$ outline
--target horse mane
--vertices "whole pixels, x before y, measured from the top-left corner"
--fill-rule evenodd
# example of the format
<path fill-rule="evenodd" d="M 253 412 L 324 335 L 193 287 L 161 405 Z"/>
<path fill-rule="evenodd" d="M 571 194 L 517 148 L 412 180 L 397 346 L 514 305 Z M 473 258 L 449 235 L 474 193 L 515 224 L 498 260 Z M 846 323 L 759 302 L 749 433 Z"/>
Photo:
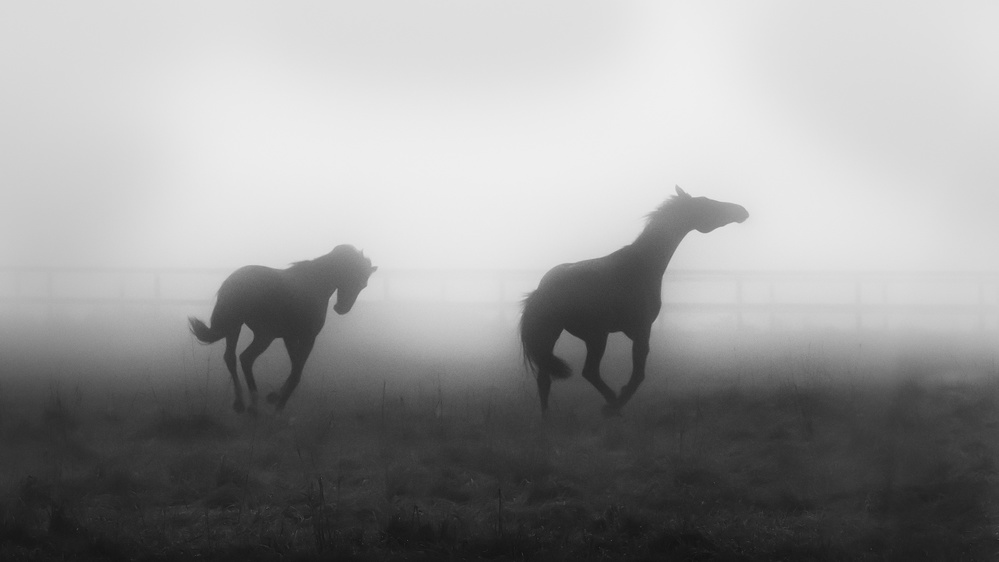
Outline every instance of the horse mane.
<path fill-rule="evenodd" d="M 357 250 L 354 246 L 347 244 L 343 244 L 335 247 L 332 251 L 328 253 L 313 259 L 293 262 L 289 265 L 289 270 L 295 269 L 296 270 L 306 269 L 311 267 L 329 265 L 335 261 L 344 260 L 349 263 L 353 264 L 367 262 L 370 266 L 370 260 L 364 256 L 362 251 Z"/>
<path fill-rule="evenodd" d="M 653 211 L 646 215 L 646 228 L 665 223 L 677 213 L 685 202 L 693 198 L 685 193 L 683 194 L 674 194 L 662 203 Z"/>
<path fill-rule="evenodd" d="M 288 268 L 289 271 L 297 271 L 310 268 L 316 265 L 316 261 L 320 258 L 315 258 L 313 259 L 297 261 L 291 263 Z"/>

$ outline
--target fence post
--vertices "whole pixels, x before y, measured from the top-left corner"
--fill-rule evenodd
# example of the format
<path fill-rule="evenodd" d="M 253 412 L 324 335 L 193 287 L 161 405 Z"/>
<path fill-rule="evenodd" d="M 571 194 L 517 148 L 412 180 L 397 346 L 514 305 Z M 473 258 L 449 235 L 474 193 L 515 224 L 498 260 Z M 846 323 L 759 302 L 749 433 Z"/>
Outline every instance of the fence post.
<path fill-rule="evenodd" d="M 156 304 L 155 307 L 155 313 L 158 315 L 161 311 L 161 271 L 155 271 L 154 273 L 153 286 L 154 300 Z"/>
<path fill-rule="evenodd" d="M 506 285 L 506 275 L 501 271 L 499 271 L 496 278 L 498 287 L 497 288 L 498 320 L 500 324 L 505 324 L 507 320 L 507 312 L 506 293 L 505 289 Z"/>
<path fill-rule="evenodd" d="M 985 334 L 987 323 L 987 318 L 986 318 L 988 310 L 986 300 L 985 280 L 983 276 L 982 278 L 979 278 L 978 289 L 978 301 L 979 305 L 978 324 L 978 329 L 981 334 Z"/>
<path fill-rule="evenodd" d="M 744 328 L 744 309 L 743 286 L 743 278 L 740 276 L 736 276 L 736 296 L 737 318 L 737 330 L 742 331 Z"/>
<path fill-rule="evenodd" d="M 776 328 L 776 317 L 775 308 L 776 304 L 775 289 L 776 281 L 772 276 L 768 285 L 769 301 L 769 326 L 771 334 Z"/>
<path fill-rule="evenodd" d="M 53 280 L 54 274 L 52 270 L 47 268 L 45 271 L 45 293 L 47 305 L 46 306 L 46 320 L 50 325 L 54 320 L 54 306 L 53 302 L 54 296 Z"/>
<path fill-rule="evenodd" d="M 858 276 L 855 280 L 855 328 L 858 333 L 862 331 L 863 325 L 863 302 L 862 281 Z"/>
<path fill-rule="evenodd" d="M 884 279 L 881 286 L 882 290 L 881 296 L 882 312 L 881 316 L 882 322 L 881 321 L 883 331 L 887 332 L 889 328 L 889 322 L 890 316 L 888 302 L 888 279 Z"/>

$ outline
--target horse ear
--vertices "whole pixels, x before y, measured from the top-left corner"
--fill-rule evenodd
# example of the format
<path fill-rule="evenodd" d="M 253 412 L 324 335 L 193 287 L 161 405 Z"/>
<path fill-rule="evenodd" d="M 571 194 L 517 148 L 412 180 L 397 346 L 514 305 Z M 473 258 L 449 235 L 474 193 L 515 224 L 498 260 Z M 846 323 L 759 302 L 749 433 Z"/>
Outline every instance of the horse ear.
<path fill-rule="evenodd" d="M 370 269 L 370 273 L 368 274 L 372 274 L 378 270 L 378 266 L 372 266 Z"/>
<path fill-rule="evenodd" d="M 678 196 L 686 198 L 690 198 L 690 195 L 685 192 L 679 185 L 675 185 L 675 189 Z"/>

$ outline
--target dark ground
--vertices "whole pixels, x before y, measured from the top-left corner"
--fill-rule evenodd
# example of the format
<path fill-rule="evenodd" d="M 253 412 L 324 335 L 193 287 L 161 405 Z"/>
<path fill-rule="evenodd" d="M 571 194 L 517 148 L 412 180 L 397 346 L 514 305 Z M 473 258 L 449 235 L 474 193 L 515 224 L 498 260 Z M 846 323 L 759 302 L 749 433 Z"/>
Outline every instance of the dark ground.
<path fill-rule="evenodd" d="M 194 366 L 173 381 L 142 372 L 94 373 L 68 367 L 32 366 L 25 358 L 9 363 L 0 388 L 0 560 L 142 559 L 579 560 L 628 559 L 727 560 L 994 560 L 998 558 L 999 379 L 994 359 L 961 361 L 963 351 L 896 345 L 877 360 L 862 361 L 827 343 L 822 349 L 797 346 L 779 353 L 743 346 L 736 360 L 714 361 L 702 342 L 673 342 L 673 358 L 649 371 L 670 371 L 669 385 L 651 375 L 621 419 L 602 419 L 597 394 L 578 376 L 553 388 L 554 409 L 548 421 L 540 419 L 533 388 L 515 361 L 469 367 L 462 361 L 405 362 L 387 359 L 320 383 L 323 355 L 306 371 L 307 380 L 281 416 L 239 417 L 230 411 L 231 391 L 217 364 L 220 350 L 194 350 L 216 358 L 208 373 Z M 284 371 L 277 355 L 265 369 Z M 273 387 L 281 377 L 262 375 Z"/>

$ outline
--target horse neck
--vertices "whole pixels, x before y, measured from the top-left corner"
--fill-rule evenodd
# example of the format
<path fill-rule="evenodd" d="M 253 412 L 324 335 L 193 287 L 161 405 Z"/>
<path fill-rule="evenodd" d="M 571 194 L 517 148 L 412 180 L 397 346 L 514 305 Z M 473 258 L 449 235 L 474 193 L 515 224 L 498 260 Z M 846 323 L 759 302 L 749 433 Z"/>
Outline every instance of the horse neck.
<path fill-rule="evenodd" d="M 663 225 L 650 225 L 642 232 L 630 246 L 640 261 L 650 266 L 650 271 L 661 280 L 670 261 L 677 248 L 690 229 L 672 223 Z"/>
<path fill-rule="evenodd" d="M 311 288 L 326 298 L 330 298 L 337 289 L 341 281 L 338 267 L 333 264 L 314 261 L 307 263 L 302 272 L 302 277 Z"/>

